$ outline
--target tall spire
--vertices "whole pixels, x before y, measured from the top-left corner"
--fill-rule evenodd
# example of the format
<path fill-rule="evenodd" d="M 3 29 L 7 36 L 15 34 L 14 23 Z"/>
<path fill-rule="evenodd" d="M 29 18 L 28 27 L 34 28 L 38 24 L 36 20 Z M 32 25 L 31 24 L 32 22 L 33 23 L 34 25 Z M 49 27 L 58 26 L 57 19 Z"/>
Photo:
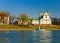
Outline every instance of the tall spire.
<path fill-rule="evenodd" d="M 40 16 L 43 16 L 43 13 L 41 8 L 40 11 Z"/>
<path fill-rule="evenodd" d="M 43 18 L 43 13 L 41 8 L 40 11 L 40 19 Z"/>

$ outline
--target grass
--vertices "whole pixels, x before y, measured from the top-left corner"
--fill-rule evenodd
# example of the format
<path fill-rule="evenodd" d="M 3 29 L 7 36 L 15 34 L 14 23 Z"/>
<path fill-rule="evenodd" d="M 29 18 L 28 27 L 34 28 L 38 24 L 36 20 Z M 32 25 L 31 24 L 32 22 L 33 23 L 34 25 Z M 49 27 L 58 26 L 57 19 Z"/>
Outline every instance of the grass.
<path fill-rule="evenodd" d="M 0 30 L 31 30 L 36 29 L 31 25 L 16 25 L 10 24 L 8 25 L 0 25 Z"/>
<path fill-rule="evenodd" d="M 60 25 L 41 25 L 41 27 L 46 29 L 47 30 L 60 30 Z"/>
<path fill-rule="evenodd" d="M 16 25 L 11 24 L 7 25 L 0 25 L 0 30 L 33 30 L 39 27 L 37 26 L 39 25 Z M 40 27 L 47 30 L 60 30 L 60 25 L 41 25 Z"/>

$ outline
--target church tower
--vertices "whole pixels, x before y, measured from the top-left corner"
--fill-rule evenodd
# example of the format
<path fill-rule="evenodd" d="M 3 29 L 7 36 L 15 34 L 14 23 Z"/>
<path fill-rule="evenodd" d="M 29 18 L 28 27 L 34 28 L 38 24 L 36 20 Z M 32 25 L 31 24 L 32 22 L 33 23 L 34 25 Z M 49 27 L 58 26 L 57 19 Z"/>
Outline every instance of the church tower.
<path fill-rule="evenodd" d="M 43 18 L 43 13 L 41 9 L 40 12 L 40 19 Z"/>
<path fill-rule="evenodd" d="M 44 19 L 50 19 L 50 15 L 49 12 L 45 12 L 43 18 Z"/>
<path fill-rule="evenodd" d="M 40 24 L 51 24 L 51 22 L 50 13 L 47 11 L 46 11 L 43 16 L 44 17 L 40 20 Z"/>

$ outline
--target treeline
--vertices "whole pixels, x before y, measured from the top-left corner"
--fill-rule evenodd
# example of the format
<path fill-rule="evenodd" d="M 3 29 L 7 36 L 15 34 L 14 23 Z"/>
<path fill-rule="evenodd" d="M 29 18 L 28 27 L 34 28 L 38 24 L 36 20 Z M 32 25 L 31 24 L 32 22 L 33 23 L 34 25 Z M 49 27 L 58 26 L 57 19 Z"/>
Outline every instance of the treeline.
<path fill-rule="evenodd" d="M 26 23 L 27 24 L 31 24 L 31 18 L 26 14 L 19 14 L 19 16 L 18 17 L 14 16 L 10 16 L 10 22 L 9 20 L 10 24 L 15 24 L 18 25 L 16 24 L 24 25 Z"/>
<path fill-rule="evenodd" d="M 52 24 L 55 25 L 60 25 L 60 18 L 57 18 L 55 17 L 50 19 L 52 19 Z"/>

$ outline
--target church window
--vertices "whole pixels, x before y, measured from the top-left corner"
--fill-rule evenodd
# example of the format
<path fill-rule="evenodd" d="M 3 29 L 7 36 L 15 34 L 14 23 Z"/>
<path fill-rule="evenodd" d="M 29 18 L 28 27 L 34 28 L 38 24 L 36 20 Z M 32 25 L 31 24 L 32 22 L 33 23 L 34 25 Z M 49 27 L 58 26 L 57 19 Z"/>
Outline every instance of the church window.
<path fill-rule="evenodd" d="M 44 17 L 47 18 L 47 17 L 48 16 Z"/>

